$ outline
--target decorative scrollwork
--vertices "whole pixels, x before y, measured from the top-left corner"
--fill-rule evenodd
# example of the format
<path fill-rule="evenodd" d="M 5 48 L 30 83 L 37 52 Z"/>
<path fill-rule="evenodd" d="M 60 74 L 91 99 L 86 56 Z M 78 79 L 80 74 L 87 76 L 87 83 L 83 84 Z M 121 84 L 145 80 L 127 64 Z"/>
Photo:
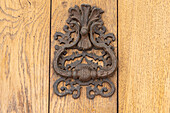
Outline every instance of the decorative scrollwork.
<path fill-rule="evenodd" d="M 71 79 L 63 78 L 62 77 L 56 81 L 53 86 L 54 87 L 54 91 L 57 95 L 62 96 L 66 96 L 68 94 L 72 94 L 72 96 L 74 99 L 78 99 L 76 98 L 80 97 L 80 92 L 82 91 L 80 91 L 82 87 L 80 86 L 87 86 L 86 89 L 87 98 L 92 99 L 97 95 L 101 95 L 103 97 L 108 97 L 112 95 L 113 95 L 113 94 L 115 90 L 114 84 L 108 79 L 103 79 L 91 80 L 87 82 L 84 82 L 80 81 L 77 79 L 73 81 L 69 80 Z M 101 87 L 103 88 L 99 89 L 98 86 L 103 86 L 103 83 L 105 83 L 109 84 L 110 88 L 110 92 L 106 87 Z M 65 86 L 63 86 L 59 88 L 58 87 L 61 82 L 65 82 Z M 69 90 L 67 87 L 69 85 L 71 86 Z M 90 85 L 91 84 L 95 87 L 89 86 L 87 85 Z M 91 94 L 92 91 L 95 94 Z M 78 86 L 74 86 L 77 84 L 78 84 Z M 74 95 L 74 91 L 76 92 Z"/>
<path fill-rule="evenodd" d="M 78 81 L 78 79 L 81 83 L 82 85 L 83 81 L 85 84 L 89 85 L 89 81 L 93 81 L 95 84 L 94 80 L 96 79 L 100 79 L 107 80 L 103 78 L 106 78 L 112 75 L 116 68 L 117 62 L 116 58 L 114 54 L 114 48 L 111 43 L 115 40 L 115 36 L 111 33 L 105 34 L 106 32 L 106 27 L 102 25 L 104 24 L 101 18 L 102 13 L 105 12 L 101 9 L 96 7 L 90 7 L 92 6 L 86 4 L 82 4 L 80 9 L 78 6 L 69 9 L 69 17 L 66 21 L 68 25 L 65 25 L 63 29 L 65 32 L 65 34 L 58 32 L 55 33 L 54 37 L 59 43 L 59 44 L 55 46 L 56 52 L 55 50 L 54 63 L 54 69 L 56 73 L 63 77 L 67 78 L 72 78 Z M 56 93 L 57 95 L 62 96 L 67 95 L 65 94 L 70 94 L 75 90 L 80 90 L 80 89 L 73 87 L 72 89 L 68 90 L 63 88 L 64 91 L 65 89 L 65 93 L 59 94 L 61 93 Z M 94 91 L 103 96 L 104 96 L 101 92 L 96 90 Z M 77 95 L 73 95 L 73 98 L 77 98 Z M 74 51 L 72 53 L 68 52 L 70 50 Z M 90 95 L 87 97 L 92 98 Z M 62 81 L 66 79 L 62 78 Z M 86 89 L 89 90 L 93 90 L 91 89 Z M 110 96 L 111 95 L 107 95 L 105 96 Z M 54 91 L 57 92 L 57 90 Z"/>

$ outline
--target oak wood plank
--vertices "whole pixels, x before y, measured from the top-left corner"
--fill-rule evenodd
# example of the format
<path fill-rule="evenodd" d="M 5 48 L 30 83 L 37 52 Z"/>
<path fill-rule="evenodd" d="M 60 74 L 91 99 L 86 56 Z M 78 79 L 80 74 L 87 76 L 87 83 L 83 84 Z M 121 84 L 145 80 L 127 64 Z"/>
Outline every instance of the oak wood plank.
<path fill-rule="evenodd" d="M 118 27 L 119 34 L 118 38 L 119 54 L 119 113 L 170 113 L 170 9 L 169 4 L 170 6 L 170 0 L 119 0 L 118 5 L 118 16 L 119 20 Z"/>
<path fill-rule="evenodd" d="M 50 0 L 0 0 L 0 113 L 48 113 L 48 104 L 49 82 L 49 45 L 50 37 L 49 39 L 50 27 Z"/>
<path fill-rule="evenodd" d="M 112 80 L 116 87 L 116 91 L 113 96 L 109 98 L 105 98 L 98 96 L 95 97 L 94 100 L 89 100 L 86 96 L 86 90 L 84 86 L 81 92 L 80 98 L 76 99 L 76 100 L 72 98 L 72 94 L 65 97 L 59 97 L 53 93 L 53 85 L 55 81 L 55 80 L 59 78 L 56 74 L 53 69 L 53 64 L 52 66 L 53 61 L 55 48 L 54 47 L 56 43 L 56 42 L 53 37 L 56 31 L 61 32 L 63 32 L 63 26 L 66 25 L 66 21 L 68 17 L 68 10 L 70 7 L 74 7 L 76 5 L 80 6 L 82 4 L 89 4 L 93 6 L 96 6 L 103 9 L 106 12 L 102 15 L 102 19 L 104 20 L 106 28 L 107 28 L 108 32 L 115 33 L 113 34 L 117 35 L 117 1 L 115 0 L 65 0 L 52 0 L 52 22 L 51 27 L 52 31 L 51 36 L 52 34 L 51 41 L 51 68 L 50 89 L 50 113 L 116 113 L 117 111 L 117 72 L 112 78 Z M 114 44 L 115 48 L 116 48 L 115 52 L 117 52 L 117 38 Z"/>

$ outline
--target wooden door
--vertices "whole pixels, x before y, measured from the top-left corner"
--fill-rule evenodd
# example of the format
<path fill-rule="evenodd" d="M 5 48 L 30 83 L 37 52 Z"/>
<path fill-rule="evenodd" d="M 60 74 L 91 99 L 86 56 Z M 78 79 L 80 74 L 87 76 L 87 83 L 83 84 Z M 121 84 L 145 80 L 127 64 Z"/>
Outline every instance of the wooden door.
<path fill-rule="evenodd" d="M 170 113 L 170 76 L 169 72 L 170 62 L 170 0 L 87 0 L 1 0 L 0 3 L 0 113 L 119 113 Z M 115 85 L 116 91 L 112 97 L 106 98 L 97 96 L 92 100 L 86 98 L 86 93 L 84 87 L 80 98 L 74 99 L 69 95 L 65 97 L 59 97 L 53 93 L 53 84 L 58 77 L 53 70 L 53 63 L 55 46 L 54 35 L 56 31 L 62 32 L 63 27 L 68 16 L 68 9 L 76 5 L 80 6 L 82 4 L 89 4 L 103 9 L 105 13 L 101 15 L 108 32 L 115 33 L 116 39 L 114 43 L 115 51 L 118 61 L 118 67 L 111 80 Z"/>

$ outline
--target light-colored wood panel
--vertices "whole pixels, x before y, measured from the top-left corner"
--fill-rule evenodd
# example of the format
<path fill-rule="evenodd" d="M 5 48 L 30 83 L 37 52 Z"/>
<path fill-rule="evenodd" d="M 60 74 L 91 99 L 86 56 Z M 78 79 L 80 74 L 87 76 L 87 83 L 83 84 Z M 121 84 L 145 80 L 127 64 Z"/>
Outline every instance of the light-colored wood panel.
<path fill-rule="evenodd" d="M 170 52 L 170 0 L 119 0 L 118 7 L 119 11 L 118 12 L 119 21 L 118 25 L 119 31 L 118 42 L 119 50 L 119 113 L 170 113 Z"/>
<path fill-rule="evenodd" d="M 50 89 L 50 113 L 116 113 L 117 111 L 117 72 L 112 78 L 112 80 L 116 87 L 116 91 L 113 96 L 109 98 L 105 98 L 98 96 L 95 97 L 94 100 L 89 100 L 86 96 L 86 90 L 84 86 L 81 92 L 80 98 L 76 99 L 73 99 L 71 95 L 69 95 L 65 97 L 59 97 L 53 93 L 53 84 L 55 80 L 59 78 L 56 74 L 53 69 L 53 64 L 52 66 L 54 55 L 54 51 L 55 51 L 54 47 L 56 43 L 56 42 L 53 37 L 56 31 L 61 32 L 63 32 L 63 27 L 66 23 L 66 21 L 68 17 L 68 10 L 70 7 L 74 7 L 76 5 L 80 6 L 82 4 L 89 4 L 93 6 L 96 6 L 103 9 L 105 12 L 102 16 L 103 19 L 105 23 L 106 29 L 107 27 L 108 32 L 114 33 L 116 36 L 117 28 L 117 1 L 115 0 L 66 0 L 68 1 L 62 0 L 52 0 L 52 26 L 51 24 L 52 31 L 51 36 L 52 34 L 51 41 L 51 57 L 52 55 L 51 62 L 51 70 Z M 115 53 L 117 50 L 117 39 L 114 43 L 116 49 Z"/>
<path fill-rule="evenodd" d="M 48 104 L 49 82 L 49 46 L 50 20 L 50 0 L 0 0 L 0 60 L 0 112 L 3 113 L 48 113 Z"/>

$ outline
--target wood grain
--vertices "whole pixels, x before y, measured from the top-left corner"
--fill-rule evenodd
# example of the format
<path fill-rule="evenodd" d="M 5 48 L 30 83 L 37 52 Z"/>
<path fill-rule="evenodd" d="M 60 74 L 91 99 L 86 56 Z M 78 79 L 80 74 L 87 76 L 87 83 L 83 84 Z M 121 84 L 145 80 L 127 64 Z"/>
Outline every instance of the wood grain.
<path fill-rule="evenodd" d="M 0 113 L 48 113 L 48 104 L 49 82 L 49 45 L 50 37 L 49 39 L 50 27 L 50 0 L 0 0 L 0 60 Z"/>
<path fill-rule="evenodd" d="M 69 95 L 65 97 L 59 97 L 53 93 L 53 84 L 58 77 L 54 71 L 52 65 L 53 67 L 52 63 L 54 56 L 54 47 L 56 43 L 56 42 L 53 37 L 56 31 L 61 32 L 63 32 L 63 27 L 66 23 L 66 21 L 68 17 L 68 10 L 70 7 L 74 7 L 76 5 L 80 6 L 82 4 L 88 4 L 102 8 L 105 12 L 102 17 L 105 23 L 105 25 L 108 31 L 114 33 L 116 36 L 117 28 L 117 1 L 115 0 L 104 0 L 106 1 L 100 0 L 52 0 L 52 21 L 51 30 L 52 28 L 51 36 L 52 34 L 51 41 L 51 57 L 52 55 L 51 62 L 51 69 L 50 88 L 50 113 L 116 113 L 117 111 L 117 72 L 112 78 L 112 80 L 116 86 L 116 91 L 112 97 L 108 98 L 103 98 L 99 96 L 95 97 L 95 99 L 93 100 L 89 100 L 86 96 L 86 90 L 84 86 L 82 90 L 80 98 L 75 100 L 76 99 L 73 99 L 71 95 Z M 117 43 L 115 40 L 114 45 L 117 52 Z"/>
<path fill-rule="evenodd" d="M 118 34 L 119 41 L 118 39 L 119 67 L 119 113 L 170 113 L 170 1 L 168 0 L 119 0 L 118 5 L 118 22 L 119 20 L 118 27 Z"/>

